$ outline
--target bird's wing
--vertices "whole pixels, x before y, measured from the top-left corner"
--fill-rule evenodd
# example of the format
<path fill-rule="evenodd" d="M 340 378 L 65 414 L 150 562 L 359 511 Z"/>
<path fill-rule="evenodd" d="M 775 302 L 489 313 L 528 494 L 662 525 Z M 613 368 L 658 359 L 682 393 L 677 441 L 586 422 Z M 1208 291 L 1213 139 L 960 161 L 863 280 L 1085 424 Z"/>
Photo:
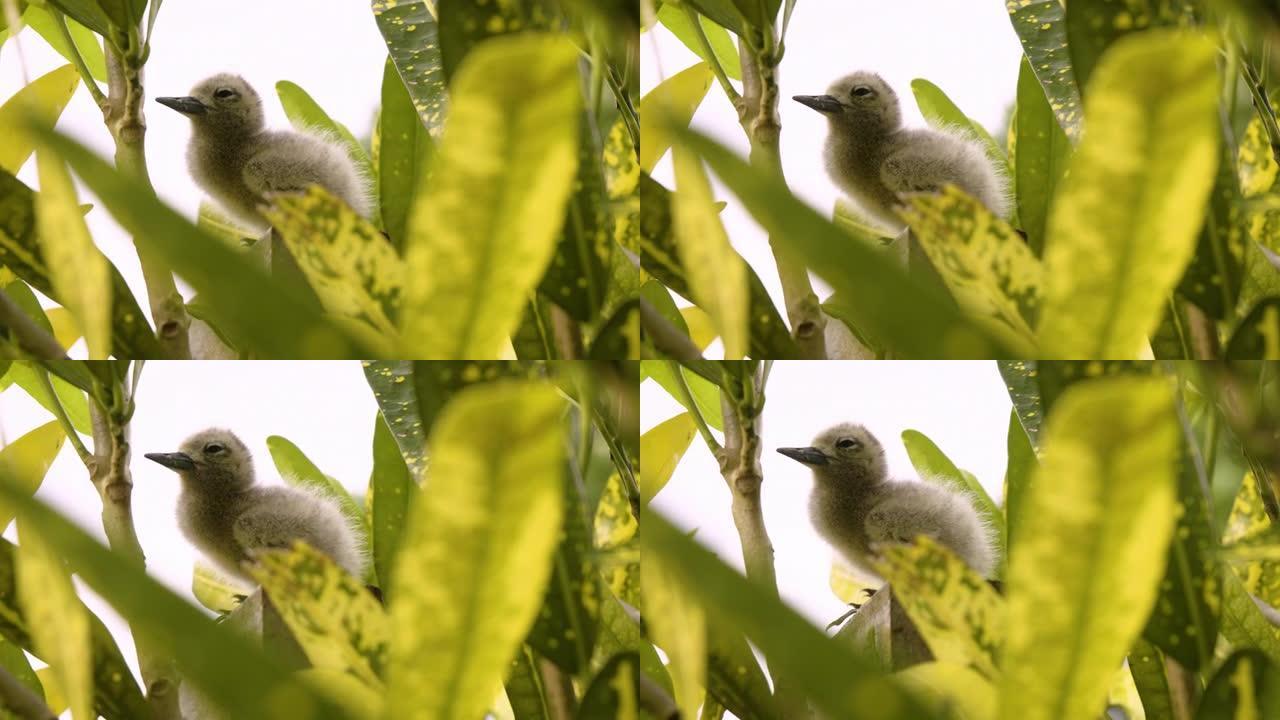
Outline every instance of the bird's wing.
<path fill-rule="evenodd" d="M 238 516 L 233 525 L 233 536 L 238 544 L 247 551 L 267 549 L 289 549 L 292 545 L 293 541 L 301 537 L 305 529 L 305 518 L 299 516 L 299 512 L 287 502 L 281 502 L 271 497 Z"/>

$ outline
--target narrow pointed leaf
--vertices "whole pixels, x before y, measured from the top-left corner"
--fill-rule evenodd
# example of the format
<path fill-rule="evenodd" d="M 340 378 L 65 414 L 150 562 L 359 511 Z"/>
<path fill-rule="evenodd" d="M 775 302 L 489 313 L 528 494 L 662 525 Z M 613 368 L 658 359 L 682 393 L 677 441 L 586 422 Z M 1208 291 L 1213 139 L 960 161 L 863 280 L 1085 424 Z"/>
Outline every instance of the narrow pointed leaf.
<path fill-rule="evenodd" d="M 53 387 L 57 402 L 61 405 L 75 429 L 85 435 L 91 435 L 90 417 L 85 393 L 54 374 L 50 374 L 49 378 Z M 17 362 L 12 364 L 4 377 L 26 391 L 34 400 L 51 413 L 55 412 L 54 397 L 49 395 L 38 374 L 44 372 L 43 368 L 38 368 L 27 362 Z"/>
<path fill-rule="evenodd" d="M 633 653 L 615 655 L 596 673 L 584 693 L 577 717 L 581 720 L 589 720 L 595 718 L 614 718 L 618 720 L 635 720 L 640 717 L 638 692 L 639 664 L 638 654 Z"/>
<path fill-rule="evenodd" d="M 1156 29 L 1117 41 L 1096 71 L 1087 112 L 1090 131 L 1077 149 L 1054 202 L 1044 254 L 1046 284 L 1039 333 L 1043 354 L 1060 358 L 1136 358 L 1158 324 L 1168 297 L 1192 256 L 1217 166 L 1217 47 L 1199 35 Z"/>
<path fill-rule="evenodd" d="M 710 87 L 714 76 L 706 62 L 691 66 L 668 78 L 649 92 L 641 101 L 640 120 L 641 128 L 640 167 L 643 172 L 650 173 L 670 148 L 675 138 L 670 128 L 688 126 Z"/>
<path fill-rule="evenodd" d="M 15 491 L 22 491 L 32 496 L 42 483 L 50 467 L 62 447 L 66 437 L 57 421 L 53 421 L 32 430 L 0 449 L 0 477 L 5 477 Z M 15 507 L 0 500 L 0 529 L 6 528 L 16 515 Z"/>
<path fill-rule="evenodd" d="M 576 169 L 577 128 L 581 99 L 578 83 L 576 50 L 564 39 L 536 34 L 494 39 L 476 50 L 455 78 L 449 120 L 427 188 L 412 211 L 405 255 L 413 282 L 407 289 L 402 316 L 404 340 L 413 357 L 449 359 L 496 357 L 515 330 L 528 292 L 537 284 L 553 254 Z"/>
<path fill-rule="evenodd" d="M 192 586 L 192 594 L 201 605 L 219 614 L 225 614 L 232 611 L 251 594 L 252 588 L 245 586 L 241 581 L 229 579 L 210 565 L 197 561 L 193 567 Z"/>
<path fill-rule="evenodd" d="M 646 625 L 655 643 L 666 654 L 675 689 L 674 698 L 684 717 L 696 717 L 707 682 L 707 618 L 705 609 L 681 584 L 671 582 L 672 571 L 660 556 L 648 555 L 641 564 L 641 571 Z"/>
<path fill-rule="evenodd" d="M 435 152 L 434 142 L 418 114 L 410 94 L 392 62 L 389 58 L 384 69 L 381 94 L 382 102 L 379 123 L 380 150 L 378 156 L 378 185 L 383 226 L 390 237 L 392 245 L 398 248 L 405 242 L 409 212 L 415 201 L 415 192 L 421 187 Z"/>
<path fill-rule="evenodd" d="M 6 140 L 0 147 L 0 168 L 15 175 L 36 148 L 37 139 L 26 126 L 36 124 L 46 129 L 53 128 L 79 84 L 79 76 L 72 65 L 64 65 L 32 81 L 20 89 L 0 107 L 0 131 Z"/>
<path fill-rule="evenodd" d="M 387 45 L 390 57 L 400 76 L 424 127 L 435 137 L 443 126 L 447 97 L 441 54 L 437 35 L 438 29 L 432 5 L 425 0 L 372 0 L 372 10 L 379 29 Z"/>
<path fill-rule="evenodd" d="M 1037 79 L 1028 60 L 1024 56 L 1019 73 L 1015 114 L 1016 142 L 1013 152 L 1013 178 L 1019 218 L 1027 235 L 1027 242 L 1037 257 L 1043 252 L 1047 219 L 1056 188 L 1066 170 L 1071 153 L 1071 144 L 1054 115 L 1043 88 Z"/>
<path fill-rule="evenodd" d="M 1006 4 L 1014 30 L 1019 37 L 1026 56 L 1043 88 L 1059 124 L 1069 138 L 1078 137 L 1083 116 L 1079 89 L 1072 68 L 1067 43 L 1067 34 L 1064 8 L 1060 0 L 1020 0 Z"/>
<path fill-rule="evenodd" d="M 550 387 L 538 383 L 496 382 L 469 388 L 451 401 L 431 432 L 432 461 L 426 488 L 412 508 L 397 567 L 391 618 L 398 630 L 391 640 L 390 713 L 404 719 L 472 720 L 482 714 L 532 622 L 544 593 L 562 517 L 561 474 L 563 468 L 562 401 Z M 431 623 L 418 622 L 423 617 L 435 618 Z"/>
<path fill-rule="evenodd" d="M 742 80 L 742 72 L 740 56 L 734 40 L 725 28 L 704 17 L 699 17 L 698 21 L 708 41 L 714 58 L 721 65 L 729 79 Z M 711 61 L 698 37 L 698 32 L 689 17 L 681 7 L 673 4 L 665 4 L 657 11 L 657 19 L 691 51 L 705 61 Z"/>
<path fill-rule="evenodd" d="M 71 17 L 66 17 L 67 27 L 76 51 L 80 55 L 93 78 L 104 83 L 108 81 L 102 38 Z M 60 55 L 70 62 L 75 62 L 71 46 L 67 44 L 53 17 L 48 10 L 37 5 L 31 5 L 24 14 L 24 21 L 34 30 Z"/>
<path fill-rule="evenodd" d="M 369 531 L 364 519 L 363 510 L 343 485 L 333 478 L 323 473 L 295 444 L 282 436 L 268 436 L 266 442 L 273 461 L 282 479 L 288 484 L 303 488 L 332 499 L 338 506 L 353 528 L 364 535 L 366 539 Z"/>
<path fill-rule="evenodd" d="M 980 141 L 990 161 L 1003 173 L 1008 174 L 1008 161 L 1003 149 L 995 141 L 985 127 L 968 117 L 938 86 L 923 78 L 918 78 L 911 81 L 911 88 L 921 113 L 931 126 L 943 128 L 959 128 L 967 130 L 972 137 Z"/>
<path fill-rule="evenodd" d="M 1036 520 L 1035 533 L 1021 533 L 1006 576 L 1008 613 L 1001 694 L 1001 717 L 1010 720 L 1094 718 L 1103 709 L 1114 673 L 1138 635 L 1156 599 L 1166 549 L 1173 533 L 1179 434 L 1171 390 L 1166 378 L 1109 377 L 1076 384 L 1056 402 L 1042 437 L 1044 452 L 1040 467 L 1023 503 L 1023 514 Z"/>
<path fill-rule="evenodd" d="M 370 535 L 374 568 L 385 598 L 389 587 L 393 586 L 392 573 L 402 540 L 407 513 L 418 489 L 383 415 L 379 413 L 376 418 L 373 441 L 373 467 L 367 502 L 371 505 Z"/>
<path fill-rule="evenodd" d="M 692 441 L 697 432 L 691 416 L 686 412 L 673 417 L 652 428 L 641 437 L 641 502 L 647 504 L 667 483 Z"/>
<path fill-rule="evenodd" d="M 923 480 L 940 484 L 952 490 L 963 493 L 974 501 L 974 505 L 979 514 L 999 536 L 1003 537 L 1005 530 L 1004 514 L 982 485 L 962 471 L 924 434 L 914 430 L 905 430 L 902 434 L 903 444 L 914 467 Z"/>

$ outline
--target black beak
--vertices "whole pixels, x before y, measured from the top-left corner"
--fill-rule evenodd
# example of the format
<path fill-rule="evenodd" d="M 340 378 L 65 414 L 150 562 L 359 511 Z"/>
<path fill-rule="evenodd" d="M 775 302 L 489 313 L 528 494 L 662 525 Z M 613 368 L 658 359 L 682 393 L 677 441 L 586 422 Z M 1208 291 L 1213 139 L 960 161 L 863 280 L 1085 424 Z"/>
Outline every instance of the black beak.
<path fill-rule="evenodd" d="M 202 115 L 206 113 L 208 108 L 198 99 L 190 96 L 184 97 L 157 97 L 156 101 L 185 115 Z"/>
<path fill-rule="evenodd" d="M 824 465 L 828 463 L 828 457 L 820 449 L 813 447 L 805 447 L 803 448 L 778 448 L 777 452 L 806 465 Z"/>
<path fill-rule="evenodd" d="M 191 458 L 184 453 L 178 452 L 173 453 L 146 453 L 144 457 L 173 470 L 178 471 L 189 470 L 194 469 L 195 464 Z"/>
<path fill-rule="evenodd" d="M 838 100 L 830 95 L 820 95 L 816 96 L 802 95 L 793 96 L 793 100 L 819 112 L 825 114 L 834 113 L 841 110 L 842 106 Z"/>

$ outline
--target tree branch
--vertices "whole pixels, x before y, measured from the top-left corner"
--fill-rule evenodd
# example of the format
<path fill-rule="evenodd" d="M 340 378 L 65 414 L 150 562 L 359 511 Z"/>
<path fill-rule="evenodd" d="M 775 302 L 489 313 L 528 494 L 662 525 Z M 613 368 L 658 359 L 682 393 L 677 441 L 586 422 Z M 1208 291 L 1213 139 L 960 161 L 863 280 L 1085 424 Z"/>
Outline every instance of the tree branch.
<path fill-rule="evenodd" d="M 752 377 L 746 380 L 746 388 L 722 389 L 721 398 L 724 421 L 725 445 L 717 454 L 722 475 L 732 495 L 731 511 L 740 540 L 747 579 L 765 591 L 770 599 L 779 600 L 774 559 L 774 550 L 764 522 L 761 501 L 762 471 L 760 463 L 761 450 L 760 413 L 763 403 L 754 401 L 758 396 L 756 388 L 763 377 Z M 804 697 L 795 689 L 784 669 L 769 662 L 769 673 L 774 682 L 775 695 L 782 716 L 789 718 L 806 718 L 811 715 Z"/>
<path fill-rule="evenodd" d="M 739 48 L 743 77 L 743 94 L 737 103 L 740 123 L 750 142 L 750 162 L 756 167 L 774 174 L 785 183 L 780 154 L 780 119 L 778 113 L 779 90 L 777 82 L 777 57 L 772 29 L 748 28 L 748 32 L 756 34 L 751 38 L 739 37 Z M 785 305 L 793 337 L 805 359 L 826 359 L 825 336 L 826 320 L 810 281 L 807 268 L 779 244 L 778 238 L 771 236 L 769 240 L 782 286 Z"/>
<path fill-rule="evenodd" d="M 641 322 L 649 339 L 660 352 L 682 362 L 689 362 L 703 359 L 700 352 L 690 339 L 657 311 L 647 300 L 640 299 Z"/>
<path fill-rule="evenodd" d="M 22 720 L 57 720 L 55 715 L 52 711 L 35 692 L 22 683 L 5 668 L 0 667 L 0 706 Z"/>
<path fill-rule="evenodd" d="M 145 567 L 145 556 L 137 536 L 131 510 L 132 479 L 129 467 L 130 447 L 128 425 L 94 400 L 89 403 L 94 439 L 94 451 L 90 466 L 90 477 L 101 498 L 103 527 L 112 551 L 141 567 Z M 180 680 L 172 660 L 160 654 L 144 636 L 134 632 L 134 638 L 140 667 L 153 720 L 181 720 L 178 689 Z"/>
<path fill-rule="evenodd" d="M 14 335 L 20 348 L 34 357 L 43 360 L 67 360 L 66 352 L 49 332 L 35 323 L 6 293 L 0 292 L 0 325 L 8 328 Z"/>
<path fill-rule="evenodd" d="M 106 57 L 108 73 L 108 96 L 104 107 L 104 120 L 116 145 L 115 162 L 118 170 L 139 180 L 149 195 L 155 198 L 155 192 L 148 174 L 144 142 L 146 126 L 143 112 L 142 55 L 137 28 L 119 32 L 114 42 L 106 42 Z M 177 289 L 171 268 L 159 258 L 135 243 L 144 278 L 152 317 L 158 339 L 167 356 L 174 359 L 191 359 L 188 331 L 190 323 L 183 298 Z M 121 45 L 120 51 L 113 45 Z"/>

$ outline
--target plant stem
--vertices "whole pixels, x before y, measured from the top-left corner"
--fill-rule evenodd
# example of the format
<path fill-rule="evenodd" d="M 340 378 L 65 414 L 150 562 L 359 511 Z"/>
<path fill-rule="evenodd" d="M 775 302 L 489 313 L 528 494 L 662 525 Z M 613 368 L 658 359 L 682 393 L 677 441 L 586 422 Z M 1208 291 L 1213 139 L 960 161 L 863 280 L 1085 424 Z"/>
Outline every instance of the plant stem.
<path fill-rule="evenodd" d="M 52 711 L 35 692 L 22 683 L 6 669 L 0 667 L 0 706 L 17 718 L 24 720 L 57 720 Z"/>
<path fill-rule="evenodd" d="M 565 310 L 554 304 L 548 304 L 548 310 L 552 323 L 553 338 L 559 359 L 564 360 L 579 360 L 583 358 L 583 342 L 580 325 Z"/>
<path fill-rule="evenodd" d="M 721 451 L 721 446 L 712 434 L 695 401 L 684 377 L 682 367 L 676 362 L 668 359 L 667 363 L 676 381 L 677 390 L 681 396 L 680 399 L 687 408 L 695 424 L 705 443 L 712 453 L 718 455 Z"/>
<path fill-rule="evenodd" d="M 779 601 L 773 547 L 764 523 L 761 501 L 762 471 L 760 463 L 761 446 L 760 409 L 764 404 L 754 401 L 761 378 L 752 378 L 746 383 L 752 387 L 740 388 L 741 393 L 723 389 L 721 395 L 725 434 L 725 446 L 716 453 L 722 475 L 732 495 L 732 515 L 740 540 L 747 579 L 763 590 L 770 600 Z M 774 682 L 776 700 L 782 716 L 791 719 L 808 718 L 810 714 L 805 699 L 793 686 L 785 669 L 769 663 L 769 674 Z"/>
<path fill-rule="evenodd" d="M 119 52 L 111 41 L 106 44 L 109 94 L 104 109 L 104 119 L 116 145 L 115 160 L 118 171 L 138 179 L 149 195 L 155 198 L 155 192 L 148 174 L 144 142 L 146 126 L 142 106 L 144 98 L 141 70 L 141 52 L 136 28 L 117 37 L 117 42 L 124 42 Z M 178 291 L 171 269 L 161 260 L 135 243 L 147 291 L 150 308 L 158 339 L 167 356 L 173 359 L 191 359 L 188 332 L 190 321 L 183 298 Z"/>
<path fill-rule="evenodd" d="M 735 106 L 740 102 L 741 97 L 731 83 L 716 54 L 713 49 L 701 23 L 701 16 L 693 8 L 686 4 L 684 8 L 685 13 L 692 25 L 700 45 L 703 50 L 713 72 L 720 84 L 725 94 Z"/>
<path fill-rule="evenodd" d="M 552 662 L 540 656 L 534 656 L 535 668 L 539 675 L 547 702 L 548 716 L 549 720 L 570 720 L 576 715 L 577 705 L 571 678 Z"/>
<path fill-rule="evenodd" d="M 774 174 L 785 183 L 780 154 L 780 139 L 781 127 L 778 112 L 779 90 L 777 82 L 777 61 L 772 30 L 748 29 L 755 34 L 753 38 L 739 37 L 739 48 L 743 77 L 743 94 L 736 104 L 740 122 L 750 142 L 750 161 L 755 167 Z M 782 247 L 778 238 L 771 236 L 769 240 L 782 286 L 785 305 L 793 336 L 804 358 L 811 359 L 826 359 L 825 336 L 826 321 L 809 279 L 807 268 Z"/>
<path fill-rule="evenodd" d="M 19 348 L 36 358 L 44 360 L 63 360 L 67 358 L 65 351 L 51 334 L 37 324 L 5 293 L 0 293 L 0 326 L 7 328 L 15 336 Z"/>
<path fill-rule="evenodd" d="M 89 70 L 79 50 L 71 36 L 64 15 L 52 6 L 47 7 L 54 20 L 59 33 L 69 50 L 70 56 L 73 65 L 82 79 L 97 106 L 105 111 L 107 99 Z"/>
<path fill-rule="evenodd" d="M 1249 87 L 1255 109 L 1258 113 L 1268 138 L 1273 157 L 1280 164 L 1280 127 L 1266 91 L 1265 85 L 1247 52 L 1241 47 L 1241 66 L 1246 78 L 1246 83 Z"/>
<path fill-rule="evenodd" d="M 648 338 L 660 352 L 684 363 L 703 359 L 700 352 L 690 339 L 664 317 L 648 302 L 648 301 L 641 299 L 640 310 L 642 325 Z"/>
<path fill-rule="evenodd" d="M 1213 360 L 1221 357 L 1221 350 L 1214 321 L 1195 305 L 1189 302 L 1183 304 L 1185 314 L 1190 335 L 1191 347 L 1194 354 L 1191 359 L 1200 360 Z"/>
<path fill-rule="evenodd" d="M 36 373 L 38 379 L 50 398 L 53 413 L 86 468 L 90 468 L 93 461 L 93 456 L 87 449 L 80 438 L 78 433 L 70 421 L 50 379 L 47 371 L 37 368 Z"/>
<path fill-rule="evenodd" d="M 145 556 L 138 539 L 131 511 L 132 480 L 129 465 L 131 447 L 128 436 L 128 425 L 92 400 L 89 404 L 94 436 L 94 452 L 90 465 L 90 477 L 101 498 L 103 527 L 111 550 L 140 567 L 145 567 Z M 140 667 L 153 720 L 181 720 L 178 692 L 180 680 L 172 660 L 160 654 L 146 637 L 135 632 L 134 637 Z"/>

